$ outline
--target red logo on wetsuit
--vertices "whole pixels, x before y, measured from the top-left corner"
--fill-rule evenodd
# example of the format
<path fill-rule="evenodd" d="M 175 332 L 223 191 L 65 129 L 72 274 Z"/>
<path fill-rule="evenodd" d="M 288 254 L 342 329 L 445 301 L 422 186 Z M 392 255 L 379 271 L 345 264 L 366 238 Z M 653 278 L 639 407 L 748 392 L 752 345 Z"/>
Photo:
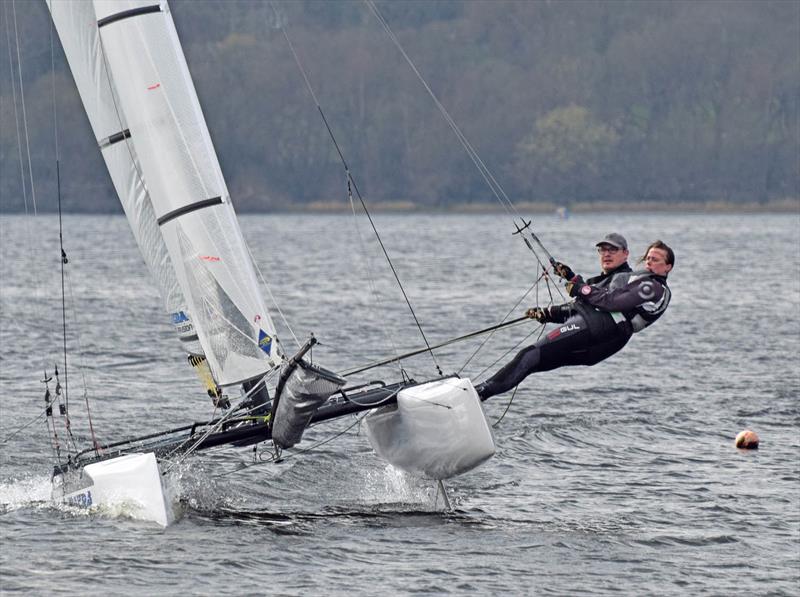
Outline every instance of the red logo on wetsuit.
<path fill-rule="evenodd" d="M 592 290 L 591 286 L 587 285 L 585 285 L 581 287 L 580 291 L 582 295 L 588 295 L 590 294 Z"/>

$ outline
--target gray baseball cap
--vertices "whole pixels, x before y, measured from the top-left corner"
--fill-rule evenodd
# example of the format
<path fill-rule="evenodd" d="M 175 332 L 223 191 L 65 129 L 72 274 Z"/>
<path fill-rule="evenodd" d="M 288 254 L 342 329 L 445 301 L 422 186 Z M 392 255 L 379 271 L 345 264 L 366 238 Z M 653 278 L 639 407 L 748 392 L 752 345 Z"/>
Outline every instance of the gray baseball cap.
<path fill-rule="evenodd" d="M 596 246 L 600 246 L 602 244 L 607 244 L 611 245 L 620 249 L 627 250 L 628 248 L 627 242 L 625 238 L 621 235 L 617 233 L 609 233 L 601 240 L 596 243 Z"/>

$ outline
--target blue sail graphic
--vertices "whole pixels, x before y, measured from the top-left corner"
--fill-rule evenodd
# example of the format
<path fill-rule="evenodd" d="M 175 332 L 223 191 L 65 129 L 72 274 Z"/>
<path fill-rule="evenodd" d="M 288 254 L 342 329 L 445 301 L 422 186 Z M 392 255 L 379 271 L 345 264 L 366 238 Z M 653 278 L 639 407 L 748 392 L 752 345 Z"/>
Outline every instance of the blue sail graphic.
<path fill-rule="evenodd" d="M 258 345 L 267 355 L 271 355 L 272 337 L 267 334 L 262 330 L 259 330 L 259 334 Z"/>

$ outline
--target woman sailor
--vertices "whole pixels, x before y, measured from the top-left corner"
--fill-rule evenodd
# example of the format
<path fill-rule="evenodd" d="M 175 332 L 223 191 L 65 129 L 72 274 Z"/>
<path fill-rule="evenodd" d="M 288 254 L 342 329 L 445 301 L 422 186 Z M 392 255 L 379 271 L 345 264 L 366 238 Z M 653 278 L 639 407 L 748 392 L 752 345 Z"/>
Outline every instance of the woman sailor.
<path fill-rule="evenodd" d="M 557 262 L 554 266 L 556 273 L 567 281 L 566 289 L 575 302 L 543 308 L 533 308 L 526 311 L 527 316 L 544 323 L 552 322 L 563 324 L 532 345 L 523 349 L 506 365 L 490 378 L 475 388 L 482 400 L 511 389 L 532 373 L 552 370 L 563 366 L 594 365 L 619 351 L 634 334 L 654 323 L 666 311 L 671 295 L 667 282 L 667 276 L 674 266 L 674 251 L 659 239 L 649 245 L 642 259 L 646 269 L 635 271 L 615 271 L 613 275 L 594 283 L 587 283 L 567 266 Z M 603 241 L 598 246 L 602 257 Z"/>

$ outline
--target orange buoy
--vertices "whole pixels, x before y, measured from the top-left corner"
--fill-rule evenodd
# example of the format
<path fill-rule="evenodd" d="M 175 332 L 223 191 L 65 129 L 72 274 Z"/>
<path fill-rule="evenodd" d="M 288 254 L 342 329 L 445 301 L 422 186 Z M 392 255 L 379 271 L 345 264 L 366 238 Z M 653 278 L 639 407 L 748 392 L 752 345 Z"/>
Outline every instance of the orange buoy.
<path fill-rule="evenodd" d="M 736 436 L 735 445 L 737 448 L 744 449 L 758 449 L 759 443 L 759 437 L 755 432 L 748 429 L 745 429 Z"/>

